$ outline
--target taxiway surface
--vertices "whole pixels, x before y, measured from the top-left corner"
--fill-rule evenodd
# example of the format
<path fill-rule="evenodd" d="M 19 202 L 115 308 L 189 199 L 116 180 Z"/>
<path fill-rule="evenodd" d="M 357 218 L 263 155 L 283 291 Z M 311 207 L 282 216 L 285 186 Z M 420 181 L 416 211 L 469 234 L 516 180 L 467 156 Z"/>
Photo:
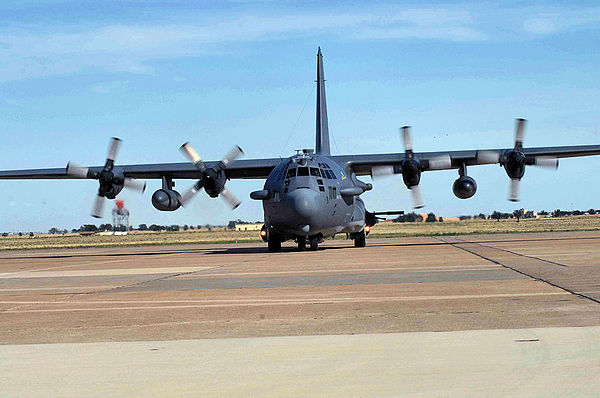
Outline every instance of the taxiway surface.
<path fill-rule="evenodd" d="M 102 369 L 118 370 L 118 361 L 143 361 L 152 352 L 159 356 L 162 345 L 183 362 L 174 361 L 171 366 L 197 370 L 199 360 L 204 372 L 228 368 L 241 377 L 225 390 L 216 377 L 206 391 L 216 394 L 226 391 L 242 395 L 277 395 L 273 380 L 262 383 L 263 389 L 249 382 L 253 369 L 262 369 L 269 376 L 269 366 L 297 364 L 296 394 L 352 396 L 352 391 L 375 395 L 464 393 L 470 390 L 440 390 L 440 381 L 450 379 L 451 372 L 468 371 L 479 355 L 494 355 L 493 345 L 498 345 L 498 365 L 505 364 L 503 375 L 517 374 L 524 363 L 536 363 L 537 369 L 568 370 L 567 379 L 587 382 L 583 395 L 600 393 L 600 367 L 589 355 L 600 356 L 599 336 L 600 316 L 600 232 L 561 233 L 384 239 L 368 240 L 367 248 L 353 248 L 348 240 L 326 241 L 318 252 L 298 252 L 286 245 L 281 253 L 268 253 L 261 244 L 229 245 L 203 245 L 12 252 L 0 252 L 0 374 L 9 375 L 13 387 L 25 370 L 18 365 L 29 358 L 30 369 L 49 376 L 38 378 L 47 390 L 63 367 L 45 367 L 35 352 L 52 362 L 73 359 L 72 368 L 93 369 L 94 358 L 100 363 L 110 353 Z M 327 370 L 340 367 L 349 378 L 353 369 L 381 379 L 380 389 L 329 390 L 334 386 L 353 385 L 345 376 L 327 378 Z M 428 371 L 413 362 L 421 343 L 423 355 L 439 355 L 439 363 L 458 366 L 449 373 Z M 132 374 L 130 380 L 142 381 L 170 362 L 163 357 L 143 374 Z M 430 374 L 429 391 L 420 382 L 404 383 L 404 391 L 393 379 L 419 374 L 423 383 Z M 493 361 L 482 367 L 477 386 L 494 377 Z M 204 354 L 221 350 L 238 359 L 235 364 Z M 96 392 L 128 394 L 130 385 Z M 346 347 L 325 361 L 326 347 Z M 179 385 L 201 387 L 202 377 Z M 302 380 L 309 381 L 312 389 L 301 393 Z M 150 394 L 162 391 L 155 388 L 137 391 Z M 4 392 L 26 393 L 20 390 L 0 389 L 0 395 Z M 554 346 L 563 340 L 565 351 Z M 569 387 L 569 381 L 561 379 L 560 385 Z M 171 384 L 166 378 L 159 388 Z M 280 349 L 268 350 L 271 343 Z M 0 388 L 9 385 L 0 379 Z M 340 354 L 346 349 L 347 360 Z"/>

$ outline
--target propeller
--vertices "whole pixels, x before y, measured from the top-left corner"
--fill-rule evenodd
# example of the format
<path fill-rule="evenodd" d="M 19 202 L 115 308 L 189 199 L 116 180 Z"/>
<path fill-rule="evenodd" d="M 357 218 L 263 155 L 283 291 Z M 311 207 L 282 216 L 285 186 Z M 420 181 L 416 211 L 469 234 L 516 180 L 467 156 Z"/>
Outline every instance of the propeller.
<path fill-rule="evenodd" d="M 226 181 L 225 170 L 229 165 L 243 155 L 243 150 L 237 145 L 232 148 L 221 160 L 211 167 L 207 167 L 201 158 L 188 141 L 182 145 L 180 149 L 184 155 L 191 161 L 200 172 L 200 179 L 189 189 L 182 195 L 182 205 L 186 206 L 203 188 L 210 197 L 215 197 L 220 196 L 233 209 L 237 208 L 241 203 L 225 186 Z"/>
<path fill-rule="evenodd" d="M 373 178 L 381 177 L 397 173 L 401 173 L 405 184 L 410 191 L 413 205 L 413 207 L 417 209 L 425 206 L 425 202 L 419 185 L 421 172 L 429 170 L 439 170 L 451 168 L 451 158 L 449 154 L 441 154 L 427 160 L 421 160 L 417 159 L 413 151 L 413 143 L 410 128 L 409 126 L 405 126 L 400 129 L 400 133 L 402 137 L 405 151 L 405 156 L 400 165 L 400 170 L 395 169 L 394 166 L 378 166 L 372 168 L 371 173 Z"/>
<path fill-rule="evenodd" d="M 80 178 L 97 179 L 99 182 L 99 189 L 93 204 L 91 215 L 96 218 L 101 218 L 103 213 L 105 199 L 114 199 L 124 187 L 142 193 L 146 190 L 146 182 L 125 177 L 120 173 L 113 172 L 115 159 L 122 141 L 118 138 L 112 136 L 106 160 L 104 167 L 98 171 L 92 168 L 85 167 L 73 162 L 69 162 L 66 170 L 67 174 L 75 178 Z"/>
<path fill-rule="evenodd" d="M 508 200 L 515 202 L 520 200 L 520 183 L 525 171 L 525 166 L 530 165 L 545 168 L 551 168 L 556 169 L 558 166 L 558 159 L 554 157 L 542 156 L 528 156 L 523 153 L 523 146 L 526 123 L 525 119 L 520 118 L 516 119 L 515 130 L 515 141 L 513 149 L 505 152 L 499 159 L 499 163 L 504 167 L 506 172 L 510 179 Z"/>

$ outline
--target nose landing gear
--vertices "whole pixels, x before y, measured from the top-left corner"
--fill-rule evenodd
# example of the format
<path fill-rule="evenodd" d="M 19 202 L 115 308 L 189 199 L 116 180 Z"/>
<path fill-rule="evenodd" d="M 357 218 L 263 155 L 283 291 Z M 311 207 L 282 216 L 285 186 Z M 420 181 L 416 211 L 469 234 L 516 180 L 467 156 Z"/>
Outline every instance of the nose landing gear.
<path fill-rule="evenodd" d="M 365 231 L 364 229 L 359 232 L 352 235 L 352 237 L 354 241 L 354 246 L 357 247 L 365 247 L 366 245 L 366 236 Z"/>

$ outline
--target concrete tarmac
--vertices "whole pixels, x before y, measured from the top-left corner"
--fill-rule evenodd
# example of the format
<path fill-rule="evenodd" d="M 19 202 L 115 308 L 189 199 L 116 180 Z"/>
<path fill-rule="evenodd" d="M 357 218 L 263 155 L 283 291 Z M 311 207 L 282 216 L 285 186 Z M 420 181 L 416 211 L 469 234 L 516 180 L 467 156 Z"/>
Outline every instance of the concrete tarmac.
<path fill-rule="evenodd" d="M 588 356 L 598 354 L 600 315 L 600 232 L 570 232 L 562 233 L 383 239 L 371 239 L 366 248 L 354 248 L 348 240 L 326 241 L 319 252 L 297 252 L 290 244 L 280 253 L 268 253 L 263 245 L 199 245 L 8 252 L 0 252 L 0 355 L 0 395 L 33 395 L 41 390 L 46 395 L 130 395 L 133 391 L 146 395 L 179 395 L 203 389 L 208 395 L 413 396 L 489 395 L 564 396 L 550 391 L 578 391 L 577 397 L 599 395 L 600 364 Z M 86 382 L 61 384 L 56 372 L 80 374 Z M 40 390 L 21 385 L 21 380 L 38 377 Z M 529 383 L 511 383 L 536 368 Z M 130 374 L 130 379 L 115 377 L 104 387 L 106 374 Z M 159 352 L 162 346 L 169 347 L 167 358 Z M 241 377 L 226 378 L 228 369 Z M 502 376 L 504 390 L 493 373 Z M 526 336 L 544 336 L 536 341 Z M 474 365 L 484 363 L 479 373 Z M 283 393 L 286 384 L 291 394 Z"/>

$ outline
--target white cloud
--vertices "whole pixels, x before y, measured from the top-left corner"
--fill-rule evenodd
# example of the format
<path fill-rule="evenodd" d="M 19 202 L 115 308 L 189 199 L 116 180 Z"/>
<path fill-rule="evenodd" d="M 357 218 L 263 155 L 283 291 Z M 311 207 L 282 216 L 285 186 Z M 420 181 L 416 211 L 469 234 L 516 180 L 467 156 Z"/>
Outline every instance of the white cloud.
<path fill-rule="evenodd" d="M 214 55 L 217 48 L 228 52 L 226 45 L 262 41 L 274 41 L 300 37 L 313 38 L 324 36 L 341 40 L 431 40 L 461 42 L 469 42 L 499 39 L 520 40 L 582 27 L 594 26 L 600 23 L 600 8 L 582 8 L 562 12 L 546 8 L 496 8 L 489 6 L 482 7 L 456 6 L 421 8 L 366 6 L 359 8 L 345 7 L 344 12 L 330 7 L 323 11 L 249 14 L 218 11 L 173 15 L 150 19 L 148 23 L 93 25 L 74 24 L 52 25 L 10 26 L 0 29 L 0 81 L 5 81 L 94 71 L 154 74 L 153 60 Z"/>
<path fill-rule="evenodd" d="M 185 57 L 193 57 L 214 54 L 214 48 L 223 44 L 281 40 L 293 37 L 314 37 L 322 34 L 343 39 L 401 39 L 405 38 L 462 41 L 480 40 L 486 36 L 469 26 L 472 17 L 466 12 L 437 9 L 404 9 L 396 11 L 388 10 L 358 10 L 342 13 L 332 11 L 319 13 L 264 15 L 219 16 L 209 15 L 200 16 L 191 23 L 189 17 L 176 19 L 182 23 L 120 24 L 82 28 L 78 26 L 33 26 L 0 29 L 0 80 L 11 80 L 98 70 L 116 72 L 153 73 L 151 60 Z"/>
<path fill-rule="evenodd" d="M 564 32 L 569 30 L 587 28 L 600 25 L 600 8 L 591 8 L 579 7 L 575 9 L 556 10 L 541 12 L 534 16 L 525 20 L 523 24 L 523 29 L 527 32 L 539 35 L 546 35 Z"/>

